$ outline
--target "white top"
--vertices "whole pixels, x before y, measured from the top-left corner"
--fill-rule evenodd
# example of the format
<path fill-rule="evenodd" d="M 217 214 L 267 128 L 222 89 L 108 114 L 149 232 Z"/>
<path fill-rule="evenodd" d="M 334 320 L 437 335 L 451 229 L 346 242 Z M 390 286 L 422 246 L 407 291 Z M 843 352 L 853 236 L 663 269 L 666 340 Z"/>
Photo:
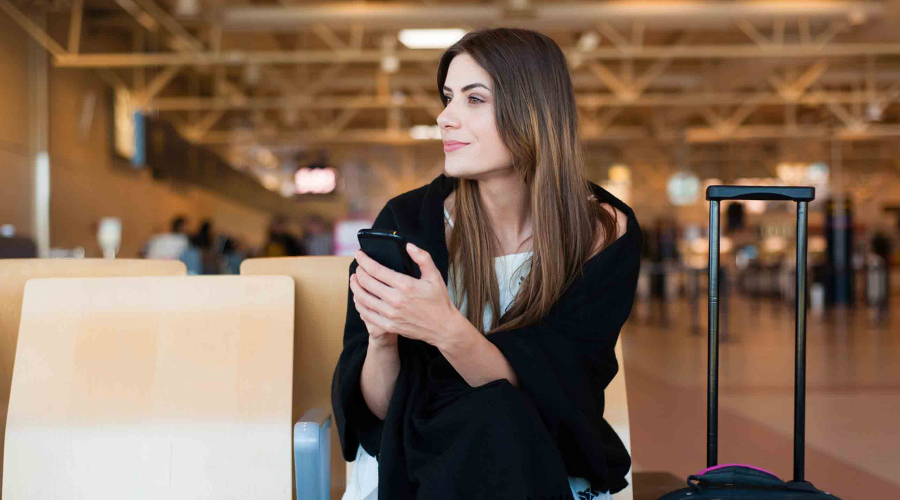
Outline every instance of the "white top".
<path fill-rule="evenodd" d="M 532 251 L 494 257 L 495 271 L 499 283 L 501 316 L 508 310 L 517 294 L 523 280 L 530 270 Z M 493 316 L 493 312 L 490 305 L 487 305 L 484 316 L 484 331 L 487 332 L 490 328 Z M 444 216 L 452 229 L 453 221 L 445 207 Z M 452 288 L 448 285 L 451 301 L 456 305 L 456 298 Z M 465 316 L 466 312 L 467 300 L 463 299 L 460 310 Z M 448 272 L 448 283 L 453 283 L 454 275 L 451 268 Z"/>
<path fill-rule="evenodd" d="M 495 257 L 495 270 L 499 284 L 501 315 L 507 311 L 516 295 L 524 278 L 530 270 L 532 251 Z M 341 500 L 377 500 L 378 466 L 377 460 L 365 452 L 360 445 L 354 466 L 347 480 L 347 488 Z M 570 488 L 574 498 L 580 500 L 612 500 L 608 492 L 601 493 L 591 489 L 590 483 L 585 478 L 569 477 Z M 491 306 L 487 305 L 484 316 L 484 331 L 489 331 L 492 320 Z M 453 221 L 445 207 L 444 216 L 452 229 Z M 456 303 L 452 287 L 448 286 L 451 300 Z M 464 315 L 467 303 L 464 299 L 460 310 Z M 448 273 L 448 282 L 453 283 L 452 268 Z"/>

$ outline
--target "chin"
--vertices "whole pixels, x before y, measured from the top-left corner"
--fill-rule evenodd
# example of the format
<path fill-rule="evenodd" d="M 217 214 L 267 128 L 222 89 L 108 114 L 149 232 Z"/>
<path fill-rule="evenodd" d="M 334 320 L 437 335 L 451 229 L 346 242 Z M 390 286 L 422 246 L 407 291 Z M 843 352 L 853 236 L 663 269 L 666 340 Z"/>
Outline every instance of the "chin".
<path fill-rule="evenodd" d="M 484 165 L 476 166 L 469 163 L 449 160 L 445 159 L 444 168 L 444 174 L 449 177 L 473 180 L 485 180 L 500 177 L 504 177 L 515 174 L 514 170 L 508 166 L 498 166 Z"/>
<path fill-rule="evenodd" d="M 444 172 L 448 177 L 459 178 L 471 178 L 478 175 L 480 173 L 477 168 L 473 168 L 469 165 L 461 164 L 461 162 L 445 159 L 444 168 Z"/>
<path fill-rule="evenodd" d="M 449 177 L 477 180 L 484 178 L 486 174 L 489 174 L 496 169 L 489 166 L 479 165 L 473 165 L 473 162 L 454 158 L 445 158 L 444 167 L 444 173 Z"/>

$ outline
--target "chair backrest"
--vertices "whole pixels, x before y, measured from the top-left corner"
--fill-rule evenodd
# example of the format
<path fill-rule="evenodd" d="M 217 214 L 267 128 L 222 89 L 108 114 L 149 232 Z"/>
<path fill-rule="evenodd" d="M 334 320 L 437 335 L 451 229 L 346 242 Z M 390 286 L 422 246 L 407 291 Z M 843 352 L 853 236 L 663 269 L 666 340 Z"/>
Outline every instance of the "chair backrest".
<path fill-rule="evenodd" d="M 291 494 L 291 388 L 293 313 L 293 283 L 286 277 L 200 277 L 83 278 L 31 280 L 26 284 L 7 423 L 3 496 L 9 500 L 30 498 L 120 499 L 123 495 L 134 499 L 289 499 Z"/>
<path fill-rule="evenodd" d="M 615 352 L 619 368 L 618 373 L 607 387 L 605 391 L 605 405 L 604 418 L 610 424 L 631 454 L 631 447 L 628 402 L 626 387 L 624 356 L 621 337 L 615 348 Z M 633 474 L 630 470 L 626 476 L 629 486 L 613 496 L 614 500 L 632 500 L 633 496 L 632 479 Z"/>
<path fill-rule="evenodd" d="M 343 336 L 348 298 L 349 272 L 353 257 L 318 256 L 314 257 L 265 258 L 245 260 L 241 266 L 241 275 L 286 275 L 292 277 L 296 286 L 295 295 L 293 407 L 292 420 L 296 422 L 306 411 L 316 407 L 331 408 L 331 380 L 343 346 Z M 332 491 L 343 492 L 346 484 L 346 466 L 341 456 L 336 427 L 332 426 L 332 450 L 331 479 Z"/>
<path fill-rule="evenodd" d="M 26 281 L 35 278 L 126 276 L 183 276 L 187 273 L 184 264 L 178 261 L 110 259 L 1 259 L 0 264 L 0 482 L 2 482 L 2 454 L 11 380 L 16 349 L 23 295 Z"/>

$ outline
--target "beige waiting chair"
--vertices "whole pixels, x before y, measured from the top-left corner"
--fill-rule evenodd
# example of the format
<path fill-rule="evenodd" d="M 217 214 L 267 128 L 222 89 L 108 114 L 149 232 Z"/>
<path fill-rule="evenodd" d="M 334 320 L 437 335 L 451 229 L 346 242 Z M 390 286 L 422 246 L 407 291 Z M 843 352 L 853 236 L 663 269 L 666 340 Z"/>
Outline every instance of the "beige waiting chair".
<path fill-rule="evenodd" d="M 23 295 L 26 281 L 35 278 L 127 276 L 186 276 L 186 267 L 181 261 L 109 259 L 1 259 L 0 264 L 0 481 L 2 481 L 2 454 L 11 379 L 16 348 Z"/>
<path fill-rule="evenodd" d="M 314 408 L 328 409 L 307 416 L 318 418 L 321 425 L 331 413 L 331 379 L 342 349 L 343 336 L 348 296 L 350 257 L 319 257 L 265 258 L 245 260 L 241 266 L 241 275 L 287 275 L 294 279 L 295 288 L 294 359 L 293 404 L 292 421 L 296 422 Z M 338 451 L 330 456 L 331 467 L 321 473 L 330 472 L 330 486 L 321 484 L 317 486 L 328 490 L 324 498 L 340 498 L 345 486 L 345 475 L 346 465 Z M 324 430 L 330 434 L 329 449 L 340 450 L 339 440 L 336 429 L 330 427 Z M 295 439 L 301 439 L 296 432 Z M 297 499 L 304 500 L 302 495 Z"/>
<path fill-rule="evenodd" d="M 346 479 L 351 475 L 353 464 L 343 462 L 336 432 L 329 419 L 331 412 L 330 391 L 332 375 L 342 348 L 343 331 L 346 313 L 350 257 L 296 257 L 298 258 L 252 259 L 244 262 L 240 274 L 287 274 L 294 278 L 297 288 L 296 295 L 294 395 L 294 422 L 299 418 L 306 421 L 306 428 L 295 427 L 295 440 L 302 440 L 302 445 L 295 445 L 298 491 L 314 491 L 308 498 L 298 494 L 298 500 L 332 500 L 340 497 L 346 487 Z M 631 448 L 623 356 L 621 342 L 615 347 L 620 370 L 607 389 L 605 417 L 631 452 Z M 633 500 L 632 487 L 629 487 L 613 496 L 615 500 Z M 330 468 L 321 468 L 321 457 L 329 455 Z M 317 441 L 318 436 L 330 435 L 328 442 Z M 314 483 L 308 489 L 301 486 L 304 481 Z M 322 483 L 328 481 L 328 473 L 331 478 L 330 488 Z M 632 477 L 629 471 L 628 479 L 630 484 Z"/>
<path fill-rule="evenodd" d="M 6 473 L 2 487 L 4 500 L 65 498 L 78 499 L 291 499 L 291 425 L 290 421 L 294 286 L 287 277 L 176 277 L 37 279 L 26 283 L 12 382 L 4 457 Z"/>
<path fill-rule="evenodd" d="M 625 367 L 621 338 L 615 348 L 615 352 L 619 370 L 617 374 L 605 390 L 605 400 L 604 417 L 613 428 L 628 450 L 630 455 L 632 451 L 630 436 L 629 414 L 625 375 Z M 633 500 L 633 472 L 629 471 L 626 477 L 629 483 L 628 487 L 618 493 L 612 495 L 614 500 Z"/>

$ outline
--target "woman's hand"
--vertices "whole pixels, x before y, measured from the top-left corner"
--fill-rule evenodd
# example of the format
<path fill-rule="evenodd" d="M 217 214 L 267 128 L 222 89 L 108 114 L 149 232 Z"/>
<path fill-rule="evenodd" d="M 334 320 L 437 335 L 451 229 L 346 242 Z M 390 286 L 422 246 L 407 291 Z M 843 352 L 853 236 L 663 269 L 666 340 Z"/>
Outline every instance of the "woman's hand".
<path fill-rule="evenodd" d="M 360 251 L 355 255 L 359 266 L 350 280 L 350 287 L 354 294 L 354 302 L 370 333 L 370 340 L 387 343 L 396 341 L 396 335 L 423 341 L 439 348 L 455 330 L 447 327 L 456 324 L 461 315 L 451 301 L 441 273 L 434 264 L 430 254 L 410 243 L 406 246 L 411 258 L 418 264 L 421 271 L 421 279 L 416 279 L 386 268 Z"/>
<path fill-rule="evenodd" d="M 359 284 L 357 274 L 355 273 L 350 276 L 350 287 L 354 295 L 354 305 L 359 313 L 366 326 L 369 336 L 369 344 L 381 347 L 389 347 L 397 344 L 397 334 L 388 331 L 375 322 L 377 315 L 375 312 L 363 305 L 359 299 L 359 296 L 367 293 Z M 360 268 L 356 270 L 359 272 Z"/>

